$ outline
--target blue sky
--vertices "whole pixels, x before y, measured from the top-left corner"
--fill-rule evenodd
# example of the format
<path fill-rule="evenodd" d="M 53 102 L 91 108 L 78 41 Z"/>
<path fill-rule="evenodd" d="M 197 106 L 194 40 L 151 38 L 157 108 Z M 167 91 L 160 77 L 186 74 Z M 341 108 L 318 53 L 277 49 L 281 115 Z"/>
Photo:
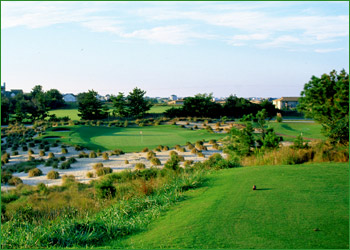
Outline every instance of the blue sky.
<path fill-rule="evenodd" d="M 244 97 L 257 96 L 265 97 L 298 96 L 306 83 L 314 75 L 319 76 L 334 70 L 349 69 L 349 2 L 165 2 L 1 2 L 1 82 L 6 82 L 8 89 L 22 89 L 28 93 L 34 85 L 41 84 L 45 90 L 53 88 L 59 89 L 62 93 L 78 93 L 93 89 L 102 94 L 128 93 L 136 86 L 147 91 L 148 96 L 169 96 L 173 94 L 180 96 L 188 96 L 200 93 L 212 93 L 217 97 L 224 97 L 233 94 Z"/>

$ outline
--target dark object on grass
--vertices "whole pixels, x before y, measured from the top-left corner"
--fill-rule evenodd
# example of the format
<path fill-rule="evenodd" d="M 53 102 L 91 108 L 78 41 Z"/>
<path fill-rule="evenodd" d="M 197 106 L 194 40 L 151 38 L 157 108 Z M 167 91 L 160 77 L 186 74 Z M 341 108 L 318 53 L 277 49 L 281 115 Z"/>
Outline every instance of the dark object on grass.
<path fill-rule="evenodd" d="M 256 190 L 257 189 L 255 184 L 254 186 L 253 184 L 253 188 L 251 189 Z"/>
<path fill-rule="evenodd" d="M 320 229 L 319 228 L 315 228 L 315 229 L 312 230 L 314 231 L 320 231 Z"/>

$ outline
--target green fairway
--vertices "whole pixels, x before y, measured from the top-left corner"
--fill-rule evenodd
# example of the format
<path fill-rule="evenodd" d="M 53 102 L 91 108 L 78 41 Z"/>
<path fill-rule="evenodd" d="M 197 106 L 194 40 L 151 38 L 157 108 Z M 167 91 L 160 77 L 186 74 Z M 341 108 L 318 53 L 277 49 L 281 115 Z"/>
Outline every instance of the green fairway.
<path fill-rule="evenodd" d="M 162 125 L 158 126 L 137 127 L 119 128 L 113 127 L 72 126 L 65 126 L 62 128 L 69 128 L 70 131 L 57 132 L 55 128 L 48 129 L 41 139 L 48 137 L 52 139 L 57 139 L 51 137 L 60 137 L 59 139 L 63 142 L 69 144 L 79 144 L 88 148 L 91 149 L 112 150 L 118 148 L 126 152 L 134 152 L 139 151 L 146 147 L 153 149 L 159 145 L 165 145 L 172 147 L 177 144 L 184 145 L 187 141 L 194 142 L 203 139 L 207 140 L 212 139 L 219 139 L 225 137 L 225 134 L 212 134 L 205 130 L 198 130 L 194 131 L 176 126 L 172 125 Z"/>
<path fill-rule="evenodd" d="M 153 106 L 152 106 L 150 110 L 146 113 L 154 113 L 158 114 L 163 113 L 167 110 L 175 106 L 165 105 L 167 106 L 161 106 L 155 105 Z M 177 107 L 176 105 L 175 107 Z"/>
<path fill-rule="evenodd" d="M 62 117 L 67 116 L 72 120 L 80 120 L 80 117 L 78 115 L 78 109 L 57 109 L 55 110 L 51 110 L 49 111 L 49 115 L 55 114 L 58 118 Z"/>
<path fill-rule="evenodd" d="M 149 226 L 149 230 L 120 240 L 113 241 L 106 245 L 107 248 L 135 248 L 142 249 L 169 248 L 173 249 L 182 248 L 218 249 L 216 248 L 247 249 L 253 248 L 258 249 L 293 249 L 300 248 L 304 249 L 315 248 L 322 249 L 327 248 L 336 249 L 349 247 L 349 182 L 348 163 L 323 163 L 321 164 L 309 164 L 289 166 L 269 166 L 249 167 L 225 170 L 216 173 L 210 176 L 207 186 L 187 193 L 187 200 L 180 203 L 156 221 Z M 258 190 L 252 191 L 252 185 L 257 185 Z"/>
<path fill-rule="evenodd" d="M 321 130 L 322 126 L 321 125 L 317 123 L 303 122 L 285 122 L 281 123 L 273 122 L 269 122 L 268 124 L 275 129 L 276 133 L 278 133 L 287 136 L 283 136 L 285 140 L 294 140 L 295 137 L 300 135 L 302 132 L 302 136 L 306 138 L 317 139 L 326 139 L 324 135 L 321 134 Z"/>

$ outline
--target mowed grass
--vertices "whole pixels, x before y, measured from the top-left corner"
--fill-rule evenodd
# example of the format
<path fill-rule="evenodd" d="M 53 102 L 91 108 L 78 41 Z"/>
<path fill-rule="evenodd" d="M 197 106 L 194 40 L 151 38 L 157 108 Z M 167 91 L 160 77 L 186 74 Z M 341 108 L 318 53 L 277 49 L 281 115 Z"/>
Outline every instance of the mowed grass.
<path fill-rule="evenodd" d="M 127 238 L 113 241 L 106 245 L 107 248 L 133 248 L 144 249 L 167 248 L 175 249 L 180 248 L 219 249 L 217 248 L 248 249 L 252 248 L 259 249 L 304 249 L 315 248 L 322 249 L 327 248 L 336 249 L 349 247 L 349 178 L 348 163 L 324 163 L 287 166 L 270 166 L 248 167 L 224 170 L 210 176 L 207 186 L 187 193 L 187 200 L 180 203 L 156 221 L 149 226 L 149 230 Z M 258 190 L 252 191 L 252 185 L 257 185 Z"/>
<path fill-rule="evenodd" d="M 89 149 L 113 150 L 119 148 L 126 152 L 136 152 L 141 150 L 146 147 L 153 149 L 159 145 L 165 145 L 172 147 L 178 144 L 183 145 L 188 141 L 193 143 L 199 140 L 219 139 L 225 137 L 225 134 L 212 134 L 205 130 L 198 130 L 194 131 L 173 125 L 165 125 L 141 127 L 115 128 L 100 126 L 102 127 L 92 126 L 80 126 L 65 126 L 62 128 L 69 128 L 70 131 L 61 132 L 51 131 L 58 128 L 55 128 L 48 129 L 44 135 L 39 138 L 44 138 L 48 137 L 53 139 L 58 139 L 63 142 L 71 145 L 78 144 L 84 146 Z M 58 138 L 52 138 L 53 137 L 60 137 Z"/>
<path fill-rule="evenodd" d="M 78 115 L 78 109 L 58 109 L 54 110 L 50 110 L 49 112 L 49 115 L 55 114 L 57 116 L 55 117 L 61 118 L 67 116 L 72 120 L 80 120 L 80 117 Z"/>
<path fill-rule="evenodd" d="M 307 122 L 284 122 L 282 123 L 272 122 L 267 123 L 278 133 L 287 136 L 283 136 L 285 140 L 293 140 L 298 136 L 302 134 L 303 138 L 320 139 L 326 139 L 326 138 L 321 132 L 322 127 L 319 123 Z"/>
<path fill-rule="evenodd" d="M 55 114 L 58 117 L 62 117 L 67 116 L 72 120 L 80 120 L 80 118 L 78 115 L 78 109 L 76 108 L 74 109 L 59 109 L 51 110 L 49 111 L 49 115 Z M 176 106 L 171 106 L 168 105 L 164 106 L 152 106 L 151 108 L 147 113 L 159 114 L 163 113 L 168 109 L 172 108 L 173 107 L 178 107 Z M 109 110 L 111 113 L 113 109 L 110 108 Z"/>

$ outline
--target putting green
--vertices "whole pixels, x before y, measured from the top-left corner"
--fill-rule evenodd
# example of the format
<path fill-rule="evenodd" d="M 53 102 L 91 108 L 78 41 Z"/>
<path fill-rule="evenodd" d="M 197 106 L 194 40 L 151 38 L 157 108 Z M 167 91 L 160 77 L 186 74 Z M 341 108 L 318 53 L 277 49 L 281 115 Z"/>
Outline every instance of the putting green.
<path fill-rule="evenodd" d="M 191 130 L 172 125 L 161 125 L 159 126 L 136 127 L 124 128 L 118 128 L 91 126 L 67 126 L 61 127 L 70 129 L 70 131 L 66 131 L 56 132 L 57 128 L 48 129 L 42 138 L 48 137 L 59 136 L 62 142 L 73 145 L 78 144 L 90 149 L 112 150 L 118 148 L 126 152 L 134 152 L 139 151 L 146 147 L 152 149 L 160 145 L 165 145 L 172 147 L 178 144 L 183 145 L 188 141 L 195 143 L 198 140 L 219 139 L 225 137 L 225 134 L 212 134 L 205 130 Z"/>

